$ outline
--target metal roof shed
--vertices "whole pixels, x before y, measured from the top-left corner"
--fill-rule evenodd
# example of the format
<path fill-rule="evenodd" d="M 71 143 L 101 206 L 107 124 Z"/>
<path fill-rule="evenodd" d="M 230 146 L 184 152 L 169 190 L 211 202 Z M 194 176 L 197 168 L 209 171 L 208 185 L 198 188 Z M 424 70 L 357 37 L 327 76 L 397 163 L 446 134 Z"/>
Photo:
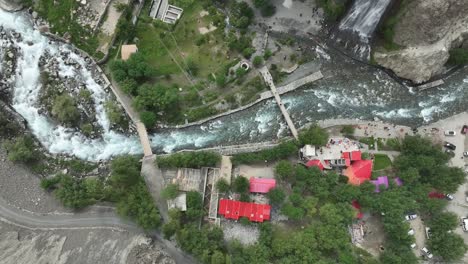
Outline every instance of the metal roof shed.
<path fill-rule="evenodd" d="M 276 184 L 276 179 L 260 178 L 251 177 L 250 180 L 250 192 L 253 193 L 268 193 L 271 189 L 275 188 Z"/>

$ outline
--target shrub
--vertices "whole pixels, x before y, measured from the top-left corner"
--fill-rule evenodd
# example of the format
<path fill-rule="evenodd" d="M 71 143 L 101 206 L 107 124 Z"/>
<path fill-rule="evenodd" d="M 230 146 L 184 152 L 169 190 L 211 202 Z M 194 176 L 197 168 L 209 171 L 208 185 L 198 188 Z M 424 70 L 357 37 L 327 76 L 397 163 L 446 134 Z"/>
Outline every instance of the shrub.
<path fill-rule="evenodd" d="M 258 68 L 260 66 L 263 64 L 263 58 L 260 56 L 255 56 L 253 60 L 253 65 Z"/>
<path fill-rule="evenodd" d="M 250 187 L 249 180 L 245 177 L 241 176 L 237 176 L 239 177 L 236 177 L 233 183 L 233 190 L 238 193 L 247 193 L 249 190 L 249 185 Z"/>
<path fill-rule="evenodd" d="M 226 179 L 224 178 L 220 178 L 216 183 L 216 189 L 221 193 L 225 193 L 229 192 L 230 188 L 230 186 Z"/>
<path fill-rule="evenodd" d="M 354 135 L 355 129 L 355 127 L 351 125 L 346 125 L 341 129 L 341 133 L 347 136 L 351 136 Z"/>
<path fill-rule="evenodd" d="M 459 48 L 454 48 L 449 51 L 450 56 L 448 60 L 448 63 L 454 65 L 462 65 L 468 63 L 468 51 L 467 49 Z"/>
<path fill-rule="evenodd" d="M 156 121 L 156 115 L 152 112 L 148 111 L 144 111 L 140 113 L 140 118 L 143 123 L 147 128 L 151 128 L 155 125 Z"/>
<path fill-rule="evenodd" d="M 110 122 L 113 124 L 121 126 L 126 126 L 125 121 L 124 114 L 123 116 L 124 111 L 113 101 L 107 101 L 104 106 L 108 117 Z"/>
<path fill-rule="evenodd" d="M 167 200 L 175 199 L 178 195 L 179 191 L 179 186 L 176 184 L 169 184 L 162 190 L 161 195 L 162 197 Z"/>
<path fill-rule="evenodd" d="M 7 118 L 8 117 L 1 112 L 0 113 L 0 137 L 3 138 L 11 137 L 12 135 L 17 133 L 20 129 L 20 127 L 13 121 L 11 121 Z"/>
<path fill-rule="evenodd" d="M 300 132 L 299 137 L 299 141 L 301 145 L 305 145 L 308 144 L 316 146 L 321 146 L 325 145 L 328 141 L 329 136 L 327 132 L 322 128 L 316 124 L 315 124 L 304 130 Z"/>
<path fill-rule="evenodd" d="M 52 114 L 57 117 L 57 118 L 60 122 L 67 123 L 76 123 L 78 120 L 80 116 L 79 112 L 76 106 L 75 100 L 69 95 L 68 94 L 65 94 L 55 97 L 52 109 Z"/>
<path fill-rule="evenodd" d="M 22 136 L 17 138 L 14 140 L 9 140 L 4 143 L 4 146 L 7 151 L 9 160 L 16 162 L 30 162 L 38 159 L 38 156 L 34 148 L 34 142 L 32 137 L 28 136 Z"/>
<path fill-rule="evenodd" d="M 260 151 L 261 152 L 249 153 L 243 153 L 234 155 L 231 159 L 234 165 L 259 163 L 261 162 L 270 161 L 270 162 L 288 158 L 293 155 L 297 154 L 298 148 L 295 141 L 288 141 L 281 143 L 277 146 L 273 148 Z"/>
<path fill-rule="evenodd" d="M 60 181 L 60 177 L 54 176 L 56 177 L 49 178 L 45 178 L 41 179 L 41 180 L 40 184 L 42 188 L 46 190 L 50 190 L 56 187 L 56 186 Z"/>
<path fill-rule="evenodd" d="M 283 190 L 279 188 L 274 188 L 269 191 L 267 195 L 269 199 L 271 204 L 278 205 L 279 205 L 285 200 L 286 196 Z"/>
<path fill-rule="evenodd" d="M 190 168 L 211 167 L 216 166 L 217 163 L 221 161 L 221 156 L 217 153 L 206 151 L 197 151 L 195 152 L 188 152 L 172 154 L 172 155 L 164 157 L 158 157 L 157 162 L 158 166 L 162 168 L 184 168 L 182 167 Z"/>
<path fill-rule="evenodd" d="M 90 123 L 86 123 L 81 126 L 81 130 L 84 135 L 86 136 L 90 136 L 92 134 L 93 128 L 91 124 Z"/>

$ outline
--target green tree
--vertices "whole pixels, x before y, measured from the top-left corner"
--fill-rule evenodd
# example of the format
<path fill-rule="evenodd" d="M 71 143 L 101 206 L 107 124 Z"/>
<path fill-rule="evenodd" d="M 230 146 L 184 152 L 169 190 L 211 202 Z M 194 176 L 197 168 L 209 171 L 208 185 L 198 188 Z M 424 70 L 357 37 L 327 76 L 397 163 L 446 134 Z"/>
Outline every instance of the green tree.
<path fill-rule="evenodd" d="M 240 176 L 239 176 L 235 178 L 233 184 L 233 190 L 238 193 L 247 193 L 249 190 L 249 181 L 246 177 Z"/>
<path fill-rule="evenodd" d="M 405 170 L 400 172 L 399 175 L 399 176 L 404 183 L 410 184 L 418 180 L 419 180 L 420 176 L 418 170 L 415 168 L 409 168 Z"/>
<path fill-rule="evenodd" d="M 192 152 L 186 152 L 176 153 L 168 156 L 162 157 L 157 157 L 157 163 L 160 168 L 192 168 L 209 167 L 213 167 L 217 165 L 221 161 L 221 157 L 218 153 L 207 151 L 196 151 Z"/>
<path fill-rule="evenodd" d="M 189 191 L 186 198 L 187 202 L 187 207 L 186 216 L 189 221 L 194 221 L 200 219 L 203 215 L 204 214 L 203 209 L 203 200 L 202 196 L 199 192 L 193 191 Z"/>
<path fill-rule="evenodd" d="M 50 190 L 56 188 L 56 186 L 60 181 L 60 177 L 55 176 L 50 178 L 45 178 L 41 179 L 41 180 L 40 184 L 42 188 L 46 190 Z"/>
<path fill-rule="evenodd" d="M 281 212 L 289 218 L 289 219 L 294 220 L 299 220 L 303 218 L 305 213 L 303 209 L 299 207 L 296 207 L 292 204 L 288 202 L 282 207 Z"/>
<path fill-rule="evenodd" d="M 78 109 L 77 109 L 75 100 L 69 95 L 67 94 L 56 96 L 53 103 L 52 112 L 52 113 L 60 122 L 67 123 L 76 123 L 78 120 L 80 115 Z"/>
<path fill-rule="evenodd" d="M 432 216 L 430 220 L 429 225 L 431 228 L 432 232 L 441 233 L 447 232 L 453 230 L 457 227 L 459 222 L 458 217 L 454 213 L 448 212 L 441 212 Z"/>
<path fill-rule="evenodd" d="M 156 85 L 152 86 L 146 84 L 139 87 L 138 94 L 135 98 L 134 103 L 137 109 L 142 110 L 146 110 L 156 112 L 164 111 L 163 112 L 169 111 L 173 111 L 178 108 L 178 92 L 176 88 L 172 87 L 165 87 L 160 85 Z"/>
<path fill-rule="evenodd" d="M 346 125 L 342 127 L 341 132 L 343 134 L 346 136 L 350 136 L 354 135 L 355 130 L 354 126 L 350 125 Z"/>
<path fill-rule="evenodd" d="M 151 128 L 155 125 L 156 121 L 156 115 L 152 112 L 148 111 L 144 111 L 140 113 L 140 118 L 143 123 L 147 128 Z"/>
<path fill-rule="evenodd" d="M 89 194 L 86 189 L 85 185 L 83 184 L 83 180 L 75 179 L 68 175 L 60 174 L 62 175 L 55 176 L 60 178 L 59 184 L 60 186 L 54 192 L 55 196 L 62 202 L 64 206 L 76 209 L 82 208 L 87 206 L 95 202 L 93 198 Z"/>
<path fill-rule="evenodd" d="M 279 205 L 285 200 L 286 196 L 283 190 L 282 189 L 277 187 L 270 190 L 267 195 L 269 199 L 271 204 L 275 205 Z"/>
<path fill-rule="evenodd" d="M 169 200 L 174 199 L 178 196 L 179 192 L 179 188 L 178 184 L 174 184 L 170 183 L 171 184 L 167 184 L 165 188 L 162 190 L 161 195 L 164 199 Z"/>
<path fill-rule="evenodd" d="M 11 140 L 7 140 L 3 145 L 7 151 L 9 160 L 15 162 L 30 162 L 38 159 L 38 154 L 35 148 L 33 138 L 29 136 L 21 136 Z"/>
<path fill-rule="evenodd" d="M 107 101 L 104 105 L 106 112 L 107 115 L 111 124 L 117 124 L 115 125 L 125 126 L 125 119 L 123 114 L 124 110 L 121 108 L 119 106 L 116 102 L 112 101 Z"/>
<path fill-rule="evenodd" d="M 226 258 L 224 254 L 223 253 L 219 251 L 215 251 L 212 256 L 211 259 L 211 264 L 225 264 L 226 262 Z"/>
<path fill-rule="evenodd" d="M 316 146 L 321 146 L 325 145 L 328 141 L 329 136 L 327 132 L 322 128 L 316 124 L 315 124 L 304 130 L 300 132 L 299 137 L 299 141 L 301 145 L 305 145 L 308 144 Z"/>
<path fill-rule="evenodd" d="M 290 162 L 286 160 L 282 160 L 276 164 L 274 171 L 275 171 L 275 175 L 278 180 L 285 180 L 289 179 L 293 176 L 294 172 L 294 167 Z"/>
<path fill-rule="evenodd" d="M 216 183 L 216 189 L 221 193 L 228 193 L 230 189 L 230 185 L 226 179 L 224 178 L 220 178 Z"/>
<path fill-rule="evenodd" d="M 140 179 L 140 165 L 138 160 L 136 157 L 127 155 L 129 156 L 121 156 L 114 159 L 111 163 L 111 174 L 110 181 L 113 187 L 121 189 L 124 192 L 126 188 L 137 184 Z"/>
<path fill-rule="evenodd" d="M 263 64 L 263 58 L 260 56 L 255 56 L 253 60 L 253 65 L 257 68 Z"/>
<path fill-rule="evenodd" d="M 428 240 L 428 245 L 435 255 L 439 256 L 447 262 L 454 262 L 460 260 L 464 255 L 467 250 L 467 247 L 464 242 L 463 238 L 458 235 L 459 234 L 444 232 L 433 232 L 431 239 Z"/>

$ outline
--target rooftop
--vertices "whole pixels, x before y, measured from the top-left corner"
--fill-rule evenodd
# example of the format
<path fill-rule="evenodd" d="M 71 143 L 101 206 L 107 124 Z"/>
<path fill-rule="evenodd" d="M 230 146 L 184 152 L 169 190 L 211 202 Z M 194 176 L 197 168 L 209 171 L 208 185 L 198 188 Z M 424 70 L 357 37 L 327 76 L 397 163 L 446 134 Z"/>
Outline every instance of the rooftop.
<path fill-rule="evenodd" d="M 271 189 L 275 188 L 276 184 L 276 180 L 275 179 L 261 178 L 257 178 L 251 177 L 249 181 L 250 181 L 250 192 L 253 193 L 268 193 Z"/>
<path fill-rule="evenodd" d="M 254 222 L 262 222 L 270 219 L 270 214 L 271 206 L 266 204 L 249 203 L 225 199 L 221 199 L 219 203 L 219 207 L 218 214 L 224 215 L 225 218 L 237 220 L 241 217 L 245 217 Z"/>

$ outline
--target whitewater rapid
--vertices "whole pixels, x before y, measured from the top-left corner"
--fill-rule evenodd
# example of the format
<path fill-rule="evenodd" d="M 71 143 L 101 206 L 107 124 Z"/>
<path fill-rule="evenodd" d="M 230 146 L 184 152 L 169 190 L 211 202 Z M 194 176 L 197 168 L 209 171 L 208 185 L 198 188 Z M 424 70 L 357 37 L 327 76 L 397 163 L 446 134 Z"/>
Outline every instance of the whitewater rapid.
<path fill-rule="evenodd" d="M 317 58 L 314 63 L 320 64 L 321 71 L 327 77 L 306 87 L 282 96 L 284 103 L 297 127 L 301 127 L 311 122 L 327 119 L 344 118 L 371 120 L 375 118 L 399 124 L 409 125 L 414 127 L 441 119 L 468 109 L 468 69 L 465 68 L 445 79 L 445 85 L 417 93 L 412 89 L 401 85 L 380 70 L 356 63 L 349 59 L 324 49 L 317 49 Z M 85 61 L 78 55 L 71 53 L 70 58 L 83 66 L 78 71 L 60 61 L 60 76 L 80 77 L 84 81 L 95 103 L 96 120 L 103 130 L 102 138 L 93 140 L 85 137 L 78 131 L 73 131 L 55 123 L 49 118 L 38 113 L 37 100 L 41 87 L 39 79 L 40 71 L 38 64 L 39 57 L 46 52 L 53 55 L 73 48 L 69 45 L 50 41 L 33 28 L 27 16 L 20 13 L 11 14 L 0 10 L 0 24 L 5 28 L 13 29 L 22 34 L 23 40 L 16 44 L 19 48 L 18 63 L 13 98 L 13 108 L 26 119 L 32 132 L 44 146 L 52 153 L 73 155 L 79 158 L 94 161 L 108 159 L 115 155 L 128 154 L 141 154 L 142 150 L 137 137 L 120 134 L 112 130 L 102 104 L 109 97 L 104 90 L 93 78 L 92 74 L 84 67 Z M 155 152 L 170 152 L 182 149 L 193 149 L 270 141 L 274 141 L 290 135 L 282 116 L 274 100 L 267 100 L 248 109 L 209 121 L 203 124 L 180 129 L 163 129 L 150 136 L 152 146 Z M 0 42 L 0 54 L 4 54 L 3 43 Z"/>

